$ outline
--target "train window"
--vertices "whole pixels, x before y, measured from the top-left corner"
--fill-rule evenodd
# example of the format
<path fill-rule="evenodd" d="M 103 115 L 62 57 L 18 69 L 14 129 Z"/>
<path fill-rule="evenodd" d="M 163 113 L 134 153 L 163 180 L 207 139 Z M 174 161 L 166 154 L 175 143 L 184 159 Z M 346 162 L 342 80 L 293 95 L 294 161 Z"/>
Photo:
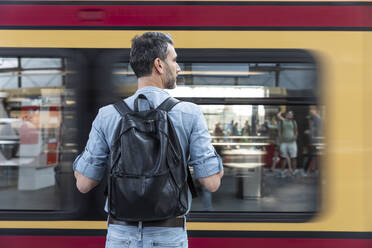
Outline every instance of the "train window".
<path fill-rule="evenodd" d="M 308 52 L 300 50 L 198 49 L 179 49 L 177 52 L 181 69 L 177 81 L 177 88 L 169 91 L 171 95 L 179 99 L 196 103 L 200 106 L 204 114 L 214 147 L 223 159 L 225 174 L 220 189 L 214 193 L 207 192 L 201 185 L 197 185 L 201 197 L 193 199 L 191 219 L 213 218 L 217 220 L 294 221 L 305 221 L 319 209 L 319 173 L 321 157 L 325 146 L 322 128 L 326 116 L 324 106 L 318 105 L 319 93 L 317 78 L 317 66 L 314 59 Z M 137 91 L 136 78 L 128 63 L 128 55 L 124 53 L 113 62 L 113 84 L 120 96 L 127 96 Z"/>
<path fill-rule="evenodd" d="M 71 86 L 76 77 L 77 73 L 73 71 L 77 63 L 64 56 L 56 56 L 54 52 L 49 52 L 46 57 L 42 55 L 46 52 L 42 52 L 34 51 L 26 50 L 22 56 L 23 50 L 4 50 L 0 54 L 0 207 L 1 213 L 8 211 L 28 211 L 32 210 L 39 211 L 62 211 L 72 207 L 72 189 L 73 184 L 71 168 L 72 160 L 76 155 L 77 151 L 75 138 L 76 134 L 74 111 L 75 96 Z"/>
<path fill-rule="evenodd" d="M 239 211 L 262 212 L 316 212 L 318 205 L 318 177 L 319 161 L 318 157 L 324 149 L 321 127 L 321 122 L 325 112 L 315 105 L 308 106 L 288 105 L 277 106 L 273 105 L 200 105 L 203 110 L 215 149 L 222 157 L 225 170 L 225 176 L 219 191 L 212 194 L 200 187 L 202 198 L 194 201 L 192 211 Z"/>

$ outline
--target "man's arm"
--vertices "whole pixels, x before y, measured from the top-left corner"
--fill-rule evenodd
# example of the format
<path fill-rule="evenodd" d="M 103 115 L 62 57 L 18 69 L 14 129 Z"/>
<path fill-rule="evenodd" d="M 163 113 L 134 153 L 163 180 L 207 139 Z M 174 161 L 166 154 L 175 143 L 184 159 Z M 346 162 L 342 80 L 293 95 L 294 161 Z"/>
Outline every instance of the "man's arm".
<path fill-rule="evenodd" d="M 196 114 L 193 122 L 191 135 L 190 140 L 190 158 L 189 165 L 193 167 L 195 176 L 199 181 L 208 191 L 213 192 L 217 191 L 221 183 L 221 179 L 223 175 L 223 168 L 222 161 L 220 157 L 216 152 L 214 148 L 211 143 L 211 138 L 209 134 L 205 119 L 200 109 L 195 109 Z"/>
<path fill-rule="evenodd" d="M 74 171 L 74 175 L 76 179 L 76 185 L 78 189 L 81 193 L 86 193 L 88 192 L 96 186 L 98 185 L 99 181 L 92 179 L 89 178 L 83 175 L 77 171 Z"/>
<path fill-rule="evenodd" d="M 285 119 L 282 115 L 283 113 L 281 109 L 280 111 L 277 115 L 277 117 L 279 120 L 278 130 L 278 134 L 279 142 L 282 142 L 282 128 L 283 122 Z"/>
<path fill-rule="evenodd" d="M 282 121 L 286 119 L 282 116 L 283 113 L 281 109 L 280 111 L 277 115 L 278 119 Z"/>
<path fill-rule="evenodd" d="M 100 117 L 100 112 L 96 118 L 93 122 L 92 126 L 86 146 L 82 154 L 78 156 L 75 160 L 73 165 L 74 175 L 76 179 L 76 185 L 78 190 L 82 193 L 87 193 L 96 186 L 97 186 L 104 174 L 104 170 L 108 160 L 109 148 L 105 140 L 103 132 L 100 127 L 106 123 L 102 123 L 103 119 Z"/>

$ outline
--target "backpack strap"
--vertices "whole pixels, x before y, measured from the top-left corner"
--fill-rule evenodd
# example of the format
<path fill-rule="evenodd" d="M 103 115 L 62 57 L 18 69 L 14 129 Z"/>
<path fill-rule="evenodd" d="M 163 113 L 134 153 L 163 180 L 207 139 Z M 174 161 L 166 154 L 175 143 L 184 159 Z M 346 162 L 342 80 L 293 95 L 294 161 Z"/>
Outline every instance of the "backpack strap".
<path fill-rule="evenodd" d="M 187 166 L 187 171 L 188 175 L 187 178 L 187 182 L 189 186 L 190 191 L 192 195 L 192 198 L 196 198 L 198 195 L 198 193 L 197 192 L 191 176 L 191 172 L 190 171 L 189 166 Z"/>
<path fill-rule="evenodd" d="M 157 109 L 162 110 L 168 112 L 177 104 L 181 102 L 181 101 L 178 100 L 172 97 L 169 97 L 161 103 L 157 108 Z"/>
<path fill-rule="evenodd" d="M 124 100 L 120 100 L 122 101 L 117 102 L 114 104 L 113 105 L 115 108 L 120 114 L 120 115 L 124 117 L 127 113 L 133 112 L 129 107 Z"/>
<path fill-rule="evenodd" d="M 151 101 L 149 101 L 147 97 L 143 94 L 139 94 L 137 98 L 135 99 L 134 104 L 134 110 L 135 112 L 139 112 L 138 101 L 139 99 L 143 99 L 146 100 L 150 108 L 150 109 L 154 109 L 154 107 Z"/>
<path fill-rule="evenodd" d="M 123 117 L 128 113 L 133 112 L 129 107 L 124 100 L 121 100 L 113 104 L 114 108 L 118 111 L 121 116 Z M 110 189 L 109 190 L 110 178 L 110 173 L 107 173 L 108 177 L 108 182 L 106 184 L 104 191 L 104 196 L 107 197 L 108 197 L 108 193 Z M 109 207 L 110 210 L 110 201 L 108 205 Z"/>
<path fill-rule="evenodd" d="M 160 104 L 157 108 L 157 109 L 162 110 L 168 112 L 177 104 L 182 102 L 172 97 L 169 97 Z M 191 176 L 191 172 L 190 171 L 189 166 L 185 166 L 187 167 L 187 183 L 189 186 L 189 188 L 193 198 L 197 197 L 197 192 Z"/>

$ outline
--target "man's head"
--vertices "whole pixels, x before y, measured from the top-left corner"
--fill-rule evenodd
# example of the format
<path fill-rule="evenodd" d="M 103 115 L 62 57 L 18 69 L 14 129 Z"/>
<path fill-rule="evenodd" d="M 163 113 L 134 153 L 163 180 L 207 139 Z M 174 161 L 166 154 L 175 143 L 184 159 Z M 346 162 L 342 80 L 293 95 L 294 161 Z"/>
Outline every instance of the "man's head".
<path fill-rule="evenodd" d="M 173 46 L 173 41 L 170 35 L 158 32 L 148 32 L 138 36 L 134 37 L 132 41 L 132 46 L 130 54 L 130 64 L 137 77 L 139 78 L 153 75 L 153 73 L 160 78 L 163 83 L 164 88 L 171 89 L 175 87 L 177 74 L 180 70 L 180 69 L 176 61 L 177 55 Z"/>
<path fill-rule="evenodd" d="M 288 111 L 286 115 L 286 118 L 289 119 L 293 119 L 294 114 L 293 113 L 292 111 Z"/>

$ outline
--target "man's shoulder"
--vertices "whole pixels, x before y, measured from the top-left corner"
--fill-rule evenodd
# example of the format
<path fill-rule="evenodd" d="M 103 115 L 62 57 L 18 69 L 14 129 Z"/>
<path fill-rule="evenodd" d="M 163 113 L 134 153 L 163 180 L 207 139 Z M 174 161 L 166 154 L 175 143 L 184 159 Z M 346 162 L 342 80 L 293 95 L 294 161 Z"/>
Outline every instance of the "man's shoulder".
<path fill-rule="evenodd" d="M 193 103 L 184 101 L 181 101 L 177 104 L 176 104 L 172 110 L 173 111 L 179 111 L 186 114 L 193 115 L 200 115 L 202 112 L 199 106 Z"/>
<path fill-rule="evenodd" d="M 98 116 L 101 118 L 107 118 L 111 116 L 119 116 L 119 114 L 113 105 L 114 104 L 111 104 L 104 106 L 100 108 L 98 112 Z"/>
<path fill-rule="evenodd" d="M 198 116 L 202 114 L 202 112 L 199 106 L 193 103 L 184 101 L 181 101 L 173 107 L 171 111 L 171 113 L 180 112 L 187 115 Z M 109 104 L 109 105 L 104 106 L 99 109 L 98 116 L 101 118 L 117 117 L 120 116 L 120 115 L 115 108 L 113 104 Z M 125 101 L 130 100 L 131 97 L 125 99 Z"/>

